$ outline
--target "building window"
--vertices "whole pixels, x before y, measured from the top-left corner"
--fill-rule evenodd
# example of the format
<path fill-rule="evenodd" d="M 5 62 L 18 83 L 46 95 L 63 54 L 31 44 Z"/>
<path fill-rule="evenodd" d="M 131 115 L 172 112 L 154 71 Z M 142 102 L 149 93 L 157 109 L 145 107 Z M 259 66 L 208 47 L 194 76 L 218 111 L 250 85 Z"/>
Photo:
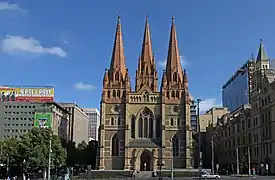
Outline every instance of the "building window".
<path fill-rule="evenodd" d="M 176 71 L 173 75 L 173 81 L 176 82 L 177 82 L 177 75 Z"/>
<path fill-rule="evenodd" d="M 111 125 L 114 125 L 114 118 L 112 116 L 111 121 Z"/>
<path fill-rule="evenodd" d="M 141 116 L 139 119 L 139 137 L 143 137 L 143 132 L 142 134 L 143 131 L 142 127 L 143 129 L 143 120 Z"/>
<path fill-rule="evenodd" d="M 119 81 L 119 72 L 116 72 L 115 75 L 115 81 Z"/>
<path fill-rule="evenodd" d="M 131 121 L 131 137 L 134 138 L 135 138 L 135 119 L 136 121 L 135 116 L 132 116 Z"/>
<path fill-rule="evenodd" d="M 169 93 L 169 91 L 168 92 L 167 90 L 166 95 L 168 99 L 170 98 Z"/>
<path fill-rule="evenodd" d="M 113 90 L 113 95 L 114 99 L 116 96 L 116 92 L 117 91 Z"/>
<path fill-rule="evenodd" d="M 149 110 L 151 109 L 145 108 L 141 114 L 140 113 L 139 124 L 139 137 L 142 138 L 152 138 L 153 136 L 153 113 Z"/>
<path fill-rule="evenodd" d="M 115 134 L 112 138 L 112 156 L 118 156 L 119 154 L 119 140 L 117 136 L 117 134 Z"/>
<path fill-rule="evenodd" d="M 120 90 L 118 90 L 117 93 L 117 97 L 120 98 Z"/>
<path fill-rule="evenodd" d="M 175 134 L 172 139 L 173 154 L 173 156 L 179 156 L 179 140 Z"/>
<path fill-rule="evenodd" d="M 174 126 L 174 121 L 172 117 L 170 120 L 170 126 Z"/>
<path fill-rule="evenodd" d="M 157 118 L 156 123 L 156 137 L 160 138 L 159 137 L 161 136 L 161 127 L 162 129 L 161 125 L 162 127 L 160 118 Z"/>

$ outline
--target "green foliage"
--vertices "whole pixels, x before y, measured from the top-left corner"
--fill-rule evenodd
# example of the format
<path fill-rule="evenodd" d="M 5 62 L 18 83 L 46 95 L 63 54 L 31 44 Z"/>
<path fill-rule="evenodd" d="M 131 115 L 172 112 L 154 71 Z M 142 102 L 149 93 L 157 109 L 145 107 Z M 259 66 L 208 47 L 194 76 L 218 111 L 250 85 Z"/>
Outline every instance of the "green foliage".
<path fill-rule="evenodd" d="M 22 138 L 20 142 L 19 149 L 20 153 L 23 156 L 27 163 L 29 168 L 34 169 L 42 169 L 47 168 L 49 158 L 50 140 L 51 138 L 51 145 L 52 149 L 51 158 L 51 162 L 52 166 L 57 167 L 64 165 L 66 160 L 67 154 L 64 148 L 63 148 L 58 136 L 54 135 L 52 135 L 52 133 L 51 129 L 45 128 L 33 128 L 30 132 L 26 133 Z"/>
<path fill-rule="evenodd" d="M 18 150 L 19 150 L 19 140 L 18 140 L 14 138 L 9 138 L 7 139 L 2 140 L 0 144 L 2 152 L 1 162 L 5 162 L 5 164 L 8 160 L 10 164 L 13 164 L 19 161 L 20 157 Z"/>

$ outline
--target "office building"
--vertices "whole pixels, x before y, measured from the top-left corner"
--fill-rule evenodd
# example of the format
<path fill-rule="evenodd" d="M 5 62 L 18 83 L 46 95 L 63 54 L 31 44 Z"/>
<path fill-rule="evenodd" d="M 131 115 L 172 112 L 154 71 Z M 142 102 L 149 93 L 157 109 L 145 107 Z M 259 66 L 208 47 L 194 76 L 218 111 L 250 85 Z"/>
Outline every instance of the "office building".
<path fill-rule="evenodd" d="M 35 122 L 40 120 L 34 118 L 37 116 L 49 115 L 50 123 L 48 126 L 52 128 L 54 134 L 59 136 L 62 140 L 68 140 L 68 132 L 69 116 L 69 112 L 55 102 L 23 102 L 8 101 L 4 102 L 0 102 L 0 138 L 6 138 L 10 137 L 19 138 L 25 133 L 31 130 L 36 124 L 41 125 Z"/>
<path fill-rule="evenodd" d="M 73 142 L 77 145 L 83 141 L 85 141 L 87 144 L 89 141 L 88 134 L 89 120 L 88 116 L 84 113 L 82 109 L 75 103 L 58 103 L 67 110 L 70 114 L 70 118 L 69 131 L 69 140 Z"/>
<path fill-rule="evenodd" d="M 196 106 L 197 108 L 196 102 L 192 96 L 190 96 L 190 113 L 191 127 L 193 132 L 197 132 L 197 111 Z"/>
<path fill-rule="evenodd" d="M 222 88 L 222 99 L 223 107 L 227 107 L 229 111 L 233 111 L 242 105 L 250 103 L 251 83 L 251 76 L 254 70 L 255 66 L 255 61 L 253 57 L 252 57 L 240 68 L 237 71 L 226 83 Z"/>
<path fill-rule="evenodd" d="M 251 105 L 243 106 L 222 119 L 227 121 L 222 123 L 216 128 L 217 137 L 216 135 L 216 146 L 218 153 L 217 154 L 218 163 L 226 167 L 227 165 L 231 172 L 242 173 L 248 173 L 250 169 L 254 168 L 260 175 L 266 174 L 275 173 L 275 154 L 274 150 L 275 144 L 275 133 L 271 133 L 275 131 L 275 87 L 275 70 L 270 68 L 270 62 L 263 46 L 263 42 L 261 41 L 256 63 L 255 70 L 252 75 L 251 100 Z"/>
<path fill-rule="evenodd" d="M 118 19 L 112 58 L 111 59 L 110 68 L 105 71 L 103 82 L 102 96 L 100 110 L 101 119 L 100 126 L 100 138 L 99 142 L 100 152 L 99 169 L 112 170 L 112 169 L 150 171 L 155 170 L 162 166 L 162 169 L 181 168 L 190 168 L 192 165 L 192 132 L 190 118 L 190 102 L 187 73 L 181 66 L 179 50 L 174 19 L 172 21 L 167 60 L 166 70 L 163 72 L 160 91 L 158 87 L 158 75 L 155 58 L 153 54 L 148 19 L 146 19 L 141 55 L 138 58 L 138 66 L 136 72 L 135 90 L 131 91 L 131 86 L 129 73 L 125 63 L 124 48 L 123 44 L 120 17 Z"/>
<path fill-rule="evenodd" d="M 89 117 L 89 125 L 88 134 L 89 140 L 94 140 L 98 141 L 98 133 L 100 121 L 100 114 L 98 109 L 94 108 L 83 108 L 84 113 Z"/>

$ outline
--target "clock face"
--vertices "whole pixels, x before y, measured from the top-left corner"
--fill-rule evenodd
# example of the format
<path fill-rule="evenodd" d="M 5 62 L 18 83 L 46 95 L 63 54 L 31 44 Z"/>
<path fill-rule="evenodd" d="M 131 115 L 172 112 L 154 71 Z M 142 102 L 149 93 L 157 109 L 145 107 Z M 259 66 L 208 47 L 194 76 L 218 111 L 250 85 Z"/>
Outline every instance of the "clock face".
<path fill-rule="evenodd" d="M 119 105 L 115 105 L 111 107 L 111 109 L 112 111 L 117 113 L 120 112 L 120 106 Z"/>
<path fill-rule="evenodd" d="M 173 105 L 172 110 L 174 113 L 178 113 L 179 111 L 179 106 L 174 106 Z"/>

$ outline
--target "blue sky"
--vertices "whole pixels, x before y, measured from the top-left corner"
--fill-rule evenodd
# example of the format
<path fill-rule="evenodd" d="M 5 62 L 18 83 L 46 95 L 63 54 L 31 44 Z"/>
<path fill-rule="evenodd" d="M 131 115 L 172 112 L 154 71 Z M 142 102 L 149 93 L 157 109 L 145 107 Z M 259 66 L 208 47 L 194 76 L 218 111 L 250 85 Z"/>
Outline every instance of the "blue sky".
<path fill-rule="evenodd" d="M 266 50 L 270 58 L 275 57 L 275 25 L 274 14 L 275 0 L 269 0 L 211 0 L 207 1 L 199 0 L 176 0 L 172 1 L 162 0 L 155 1 L 141 0 L 137 1 L 123 0 L 83 0 L 79 1 L 69 0 L 15 0 L 11 1 L 0 1 L 0 20 L 1 26 L 0 30 L 1 50 L 0 54 L 1 64 L 1 84 L 52 85 L 56 86 L 56 101 L 75 101 L 82 107 L 99 107 L 104 69 L 109 67 L 110 63 L 116 23 L 118 12 L 121 16 L 126 60 L 126 64 L 129 69 L 132 80 L 134 79 L 138 56 L 141 50 L 141 46 L 145 20 L 145 16 L 148 15 L 154 52 L 156 56 L 159 74 L 162 74 L 162 65 L 167 56 L 168 41 L 171 21 L 171 17 L 175 16 L 180 53 L 183 58 L 183 66 L 187 69 L 190 91 L 194 97 L 199 97 L 206 101 L 201 105 L 203 109 L 219 104 L 221 100 L 221 87 L 240 66 L 250 57 L 252 53 L 256 54 L 259 46 L 260 38 L 263 37 Z"/>

